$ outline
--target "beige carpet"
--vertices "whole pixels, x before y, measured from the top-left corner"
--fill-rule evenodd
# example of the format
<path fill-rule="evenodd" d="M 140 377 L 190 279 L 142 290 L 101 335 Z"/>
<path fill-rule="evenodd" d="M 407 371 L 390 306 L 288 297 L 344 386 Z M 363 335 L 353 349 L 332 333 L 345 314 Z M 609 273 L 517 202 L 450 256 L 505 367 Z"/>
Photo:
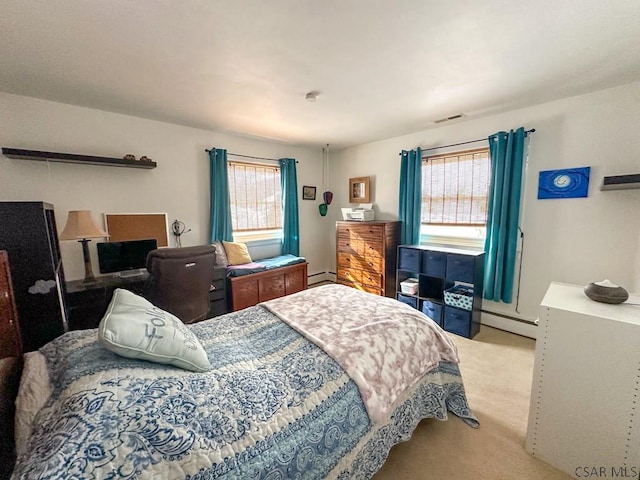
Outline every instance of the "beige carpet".
<path fill-rule="evenodd" d="M 495 479 L 538 480 L 570 479 L 571 477 L 528 454 L 524 447 L 527 425 L 535 342 L 529 339 L 488 327 L 482 326 L 480 333 L 472 340 L 452 335 L 458 347 L 461 361 L 460 366 L 470 406 L 480 421 L 480 429 L 473 429 L 452 414 L 446 422 L 429 419 L 421 422 L 410 440 L 394 447 L 386 463 L 376 476 L 374 480 L 434 479 L 471 480 Z"/>

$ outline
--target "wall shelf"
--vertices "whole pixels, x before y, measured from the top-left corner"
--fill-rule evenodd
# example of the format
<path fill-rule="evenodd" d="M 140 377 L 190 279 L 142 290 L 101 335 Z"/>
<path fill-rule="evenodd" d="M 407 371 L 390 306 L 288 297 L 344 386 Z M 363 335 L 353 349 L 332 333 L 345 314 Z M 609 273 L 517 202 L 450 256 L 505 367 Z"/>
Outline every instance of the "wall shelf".
<path fill-rule="evenodd" d="M 129 160 L 122 158 L 114 158 L 84 155 L 51 152 L 19 149 L 2 147 L 2 152 L 6 157 L 14 159 L 60 162 L 65 163 L 74 163 L 123 167 L 147 169 L 152 169 L 157 166 L 156 162 L 150 161 Z"/>
<path fill-rule="evenodd" d="M 640 174 L 631 174 L 627 175 L 604 176 L 603 181 L 601 188 L 604 191 L 609 190 L 632 189 L 636 189 L 640 188 Z"/>

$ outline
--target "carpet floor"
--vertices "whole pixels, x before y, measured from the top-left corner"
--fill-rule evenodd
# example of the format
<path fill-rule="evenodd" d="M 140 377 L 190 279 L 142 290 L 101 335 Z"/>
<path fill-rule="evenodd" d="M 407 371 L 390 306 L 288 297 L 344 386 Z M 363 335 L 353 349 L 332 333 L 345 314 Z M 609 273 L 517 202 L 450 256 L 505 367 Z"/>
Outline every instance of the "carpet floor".
<path fill-rule="evenodd" d="M 544 462 L 535 458 L 525 451 L 525 443 L 535 348 L 535 341 L 486 326 L 482 326 L 480 333 L 472 340 L 452 335 L 459 351 L 460 367 L 469 403 L 480 423 L 479 429 L 473 429 L 450 413 L 448 421 L 443 422 L 433 419 L 423 420 L 418 426 L 411 439 L 393 448 L 386 463 L 376 475 L 375 480 L 435 479 L 470 480 L 530 480 L 563 480 L 573 478 Z"/>

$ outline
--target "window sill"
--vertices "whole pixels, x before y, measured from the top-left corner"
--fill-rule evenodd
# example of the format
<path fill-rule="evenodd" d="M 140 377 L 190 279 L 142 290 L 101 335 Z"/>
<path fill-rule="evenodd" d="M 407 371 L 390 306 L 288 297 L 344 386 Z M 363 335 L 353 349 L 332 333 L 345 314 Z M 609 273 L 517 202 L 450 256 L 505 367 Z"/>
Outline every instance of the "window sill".
<path fill-rule="evenodd" d="M 234 241 L 244 243 L 250 246 L 265 246 L 278 244 L 282 244 L 282 231 L 261 231 L 263 232 L 239 233 L 233 234 Z"/>
<path fill-rule="evenodd" d="M 485 239 L 464 238 L 458 237 L 441 237 L 420 235 L 420 244 L 427 246 L 447 247 L 462 248 L 483 251 L 484 249 Z"/>

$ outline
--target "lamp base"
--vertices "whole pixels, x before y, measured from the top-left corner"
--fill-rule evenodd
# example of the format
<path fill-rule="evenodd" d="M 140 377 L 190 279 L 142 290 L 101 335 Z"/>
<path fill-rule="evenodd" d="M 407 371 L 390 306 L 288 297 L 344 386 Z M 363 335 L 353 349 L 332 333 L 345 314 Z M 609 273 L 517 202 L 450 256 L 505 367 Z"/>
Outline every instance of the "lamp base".
<path fill-rule="evenodd" d="M 88 244 L 91 240 L 87 239 L 78 240 L 82 245 L 83 254 L 85 269 L 85 275 L 84 282 L 87 283 L 95 282 L 95 277 L 93 273 L 92 268 L 91 261 L 89 253 Z"/>

